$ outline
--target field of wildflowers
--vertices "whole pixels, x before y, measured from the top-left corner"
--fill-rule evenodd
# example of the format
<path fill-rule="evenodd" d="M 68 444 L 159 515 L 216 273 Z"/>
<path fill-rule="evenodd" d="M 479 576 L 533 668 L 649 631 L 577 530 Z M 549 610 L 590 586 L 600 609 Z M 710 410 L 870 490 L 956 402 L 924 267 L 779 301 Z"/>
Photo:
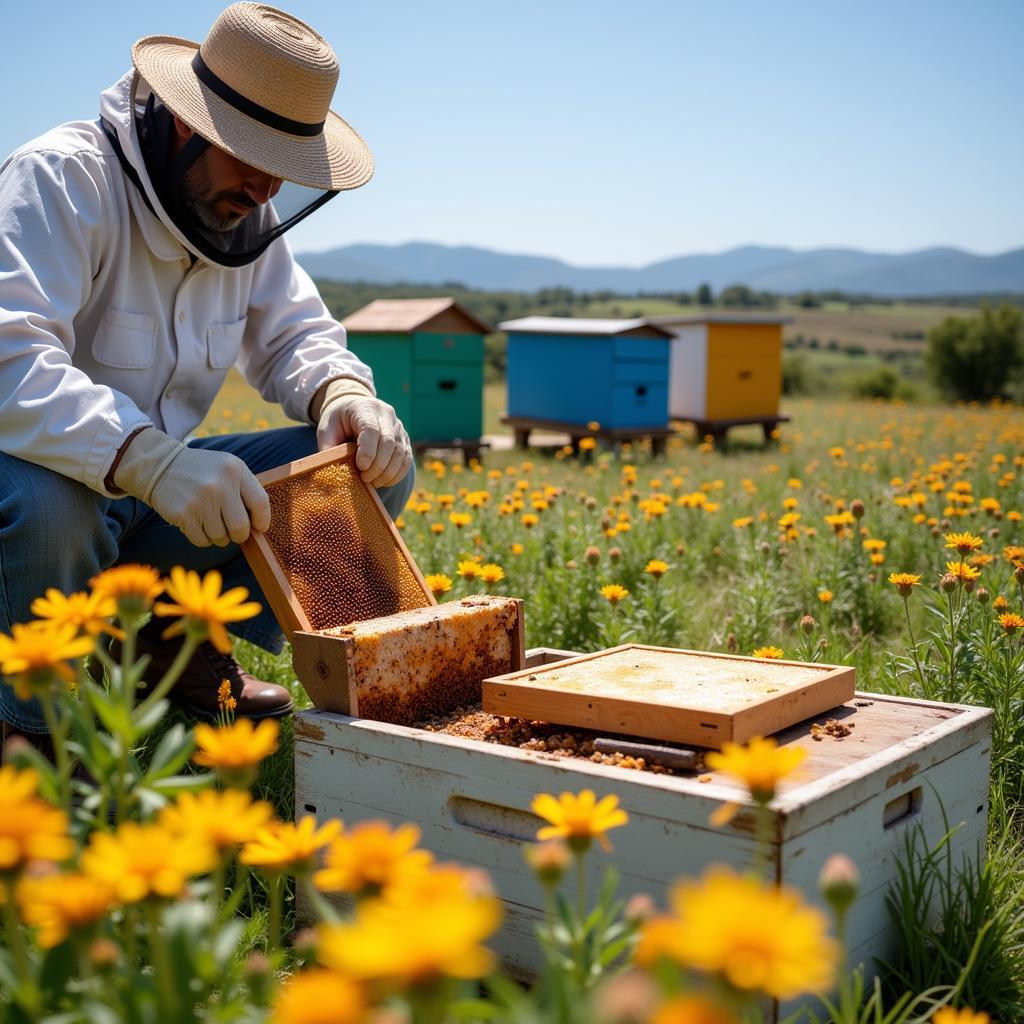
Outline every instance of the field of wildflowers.
<path fill-rule="evenodd" d="M 1024 894 L 1019 813 L 1024 777 L 1024 417 L 1014 406 L 945 409 L 805 402 L 774 448 L 737 445 L 727 453 L 683 437 L 657 460 L 640 447 L 614 454 L 585 443 L 580 452 L 495 452 L 479 466 L 428 460 L 399 527 L 441 601 L 480 591 L 525 597 L 528 644 L 591 650 L 631 641 L 855 665 L 860 688 L 994 707 L 992 865 L 969 878 L 909 862 L 893 906 L 905 933 L 906 957 L 873 989 L 843 956 L 844 921 L 857 889 L 857 866 L 838 856 L 823 866 L 821 884 L 832 918 L 765 877 L 759 856 L 746 874 L 720 868 L 676 884 L 669 908 L 615 901 L 615 874 L 565 900 L 559 886 L 567 871 L 585 880 L 588 849 L 628 825 L 629 808 L 590 792 L 537 795 L 532 808 L 543 823 L 529 858 L 550 909 L 537 937 L 548 967 L 529 989 L 498 974 L 486 942 L 500 924 L 501 902 L 480 873 L 437 862 L 420 844 L 417 826 L 292 820 L 253 792 L 261 762 L 283 777 L 289 768 L 277 724 L 236 721 L 226 692 L 219 722 L 191 727 L 168 716 L 167 691 L 196 643 L 228 644 L 225 628 L 255 612 L 249 595 L 179 569 L 165 580 L 146 567 L 120 567 L 99 575 L 85 594 L 41 594 L 31 621 L 0 637 L 0 672 L 20 693 L 40 696 L 56 740 L 56 764 L 23 746 L 0 771 L 0 1012 L 3 1020 L 77 1024 L 208 1021 L 326 1024 L 463 1021 L 724 1024 L 762 1020 L 764 999 L 818 993 L 818 1021 L 971 1024 L 1024 1019 Z M 762 740 L 717 754 L 714 767 L 741 780 L 762 810 L 798 760 L 794 752 Z M 182 657 L 154 691 L 139 690 L 134 636 L 151 614 L 186 639 Z M 946 895 L 947 927 L 917 923 L 914 892 L 938 879 Z M 314 930 L 289 935 L 290 902 L 300 886 L 321 923 Z M 342 916 L 324 894 L 347 893 L 355 909 Z M 119 637 L 116 660 L 96 640 L 105 633 Z M 104 668 L 102 683 L 86 670 L 89 658 Z M 287 658 L 268 666 L 285 679 Z"/>

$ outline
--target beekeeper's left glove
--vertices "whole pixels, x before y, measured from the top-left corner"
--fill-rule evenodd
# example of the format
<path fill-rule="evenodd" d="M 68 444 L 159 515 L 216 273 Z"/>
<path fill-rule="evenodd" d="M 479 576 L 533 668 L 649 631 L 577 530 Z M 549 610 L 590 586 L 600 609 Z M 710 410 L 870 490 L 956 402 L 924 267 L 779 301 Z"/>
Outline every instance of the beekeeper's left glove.
<path fill-rule="evenodd" d="M 372 395 L 368 388 L 354 379 L 344 378 L 332 381 L 325 386 L 318 416 L 317 439 L 319 451 L 353 439 L 356 444 L 355 464 L 365 482 L 379 488 L 395 484 L 409 472 L 413 462 L 413 454 L 408 436 L 393 407 Z"/>

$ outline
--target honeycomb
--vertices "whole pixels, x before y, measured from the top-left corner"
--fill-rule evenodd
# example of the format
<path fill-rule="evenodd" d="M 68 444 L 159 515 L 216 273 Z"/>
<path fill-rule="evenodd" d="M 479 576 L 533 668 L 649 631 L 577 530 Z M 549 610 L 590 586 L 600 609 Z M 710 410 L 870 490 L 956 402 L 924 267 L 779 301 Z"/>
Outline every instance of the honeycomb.
<path fill-rule="evenodd" d="M 350 645 L 349 706 L 351 715 L 395 724 L 412 725 L 428 716 L 442 714 L 467 703 L 480 702 L 483 678 L 515 670 L 522 655 L 518 639 L 520 604 L 513 598 L 478 595 L 463 600 L 318 631 L 325 635 L 342 638 Z"/>
<path fill-rule="evenodd" d="M 432 598 L 397 539 L 389 522 L 358 475 L 350 456 L 267 486 L 273 517 L 266 539 L 314 630 L 431 605 Z"/>

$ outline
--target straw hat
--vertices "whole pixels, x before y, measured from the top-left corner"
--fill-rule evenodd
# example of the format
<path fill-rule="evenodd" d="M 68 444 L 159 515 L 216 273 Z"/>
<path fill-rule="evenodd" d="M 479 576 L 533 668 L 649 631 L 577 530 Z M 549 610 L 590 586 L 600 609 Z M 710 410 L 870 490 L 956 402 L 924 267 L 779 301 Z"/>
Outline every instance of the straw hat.
<path fill-rule="evenodd" d="M 260 3 L 234 3 L 219 15 L 202 44 L 167 36 L 148 36 L 136 42 L 131 51 L 134 66 L 169 110 L 205 139 L 253 167 L 295 183 L 321 189 L 340 190 L 358 188 L 373 175 L 373 157 L 361 136 L 329 107 L 339 75 L 339 64 L 334 50 L 318 33 L 291 15 Z"/>

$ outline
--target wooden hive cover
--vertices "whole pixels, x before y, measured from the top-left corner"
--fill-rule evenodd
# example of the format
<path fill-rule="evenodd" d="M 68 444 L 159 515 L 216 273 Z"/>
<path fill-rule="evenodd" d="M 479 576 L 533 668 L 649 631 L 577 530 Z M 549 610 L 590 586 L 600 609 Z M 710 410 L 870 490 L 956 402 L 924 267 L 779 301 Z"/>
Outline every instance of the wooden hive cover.
<path fill-rule="evenodd" d="M 447 333 L 489 334 L 493 328 L 450 297 L 432 298 L 378 299 L 346 316 L 341 322 L 349 333 L 410 333 L 418 331 L 431 331 Z"/>
<path fill-rule="evenodd" d="M 483 708 L 491 713 L 716 748 L 728 741 L 743 743 L 758 735 L 769 735 L 853 698 L 855 670 L 846 667 L 750 658 L 713 653 L 636 645 L 626 645 L 483 681 Z"/>
<path fill-rule="evenodd" d="M 316 631 L 437 603 L 373 487 L 363 482 L 354 463 L 355 445 L 342 445 L 258 475 L 269 496 L 272 510 L 271 528 L 264 534 L 255 533 L 241 546 L 284 632 L 291 639 L 295 631 Z"/>

